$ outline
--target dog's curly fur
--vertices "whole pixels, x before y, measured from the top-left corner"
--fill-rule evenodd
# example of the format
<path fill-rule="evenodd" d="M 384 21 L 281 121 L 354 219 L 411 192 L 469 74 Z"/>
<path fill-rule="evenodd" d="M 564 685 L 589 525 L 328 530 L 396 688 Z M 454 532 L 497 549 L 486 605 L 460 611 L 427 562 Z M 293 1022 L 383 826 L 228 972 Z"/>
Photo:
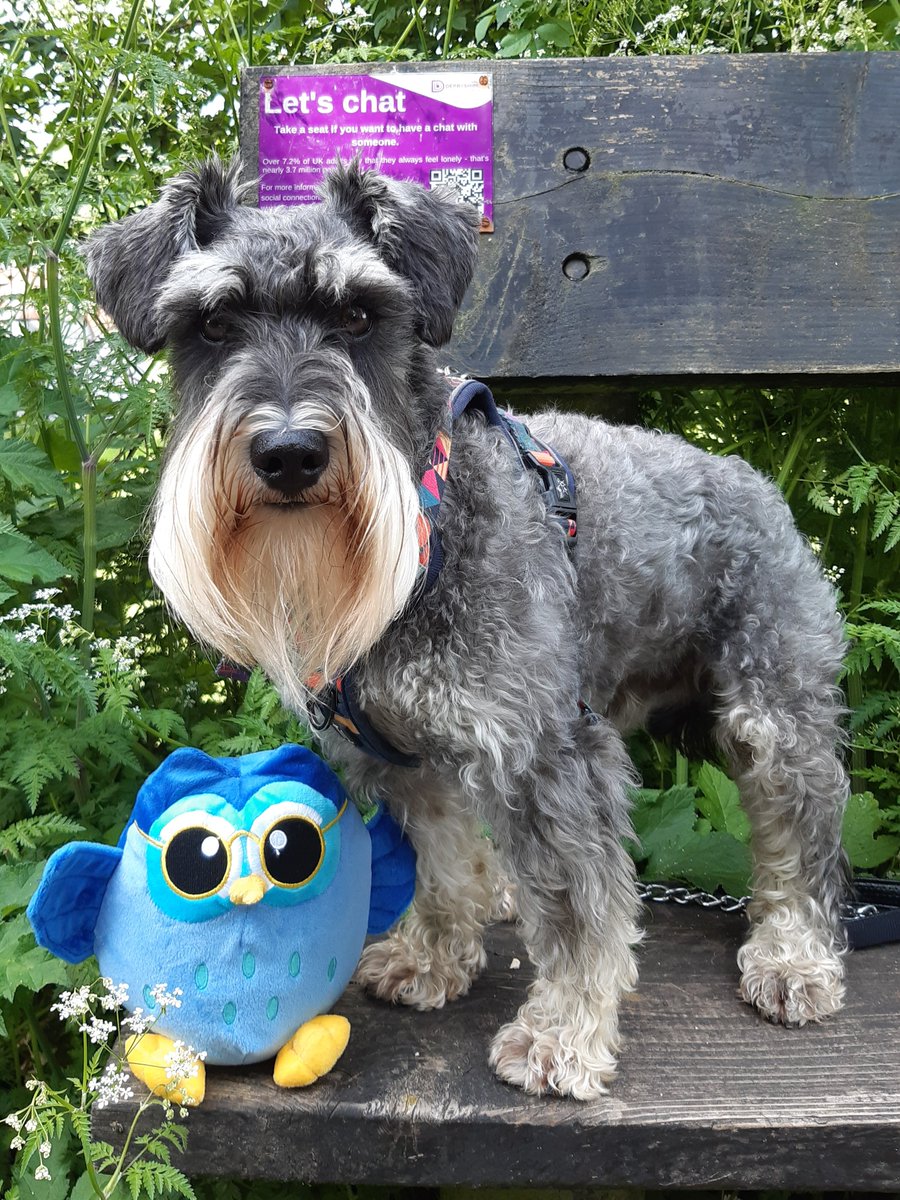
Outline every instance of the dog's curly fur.
<path fill-rule="evenodd" d="M 671 436 L 548 411 L 529 422 L 569 462 L 579 485 L 577 569 L 533 484 L 495 431 L 473 416 L 458 421 L 440 519 L 445 563 L 436 588 L 412 603 L 417 585 L 416 488 L 449 392 L 435 364 L 475 265 L 473 214 L 447 197 L 344 165 L 327 177 L 319 206 L 261 211 L 243 205 L 235 174 L 212 162 L 171 182 L 154 205 L 93 235 L 86 257 L 101 302 L 133 345 L 149 351 L 168 345 L 180 405 L 154 515 L 150 569 L 172 608 L 205 643 L 268 672 L 288 704 L 302 712 L 308 675 L 354 668 L 363 706 L 375 727 L 422 763 L 414 770 L 371 761 L 330 732 L 325 750 L 345 764 L 352 786 L 378 792 L 407 825 L 419 856 L 415 906 L 399 930 L 364 954 L 359 975 L 378 996 L 428 1009 L 465 993 L 484 963 L 481 930 L 496 911 L 499 869 L 480 823 L 489 824 L 503 868 L 516 883 L 518 915 L 537 976 L 525 1005 L 494 1039 L 490 1058 L 499 1076 L 532 1091 L 596 1097 L 615 1071 L 619 996 L 635 986 L 638 913 L 633 866 L 624 849 L 632 770 L 620 735 L 666 709 L 708 711 L 713 736 L 731 763 L 753 826 L 755 877 L 749 938 L 739 954 L 742 996 L 772 1020 L 798 1025 L 834 1013 L 843 998 L 840 825 L 848 784 L 840 759 L 842 707 L 835 683 L 845 643 L 832 592 L 775 487 L 737 458 L 712 458 Z M 286 496 L 250 460 L 255 437 L 300 429 L 322 435 L 329 465 L 301 496 Z M 602 716 L 588 723 L 577 712 L 578 696 Z"/>

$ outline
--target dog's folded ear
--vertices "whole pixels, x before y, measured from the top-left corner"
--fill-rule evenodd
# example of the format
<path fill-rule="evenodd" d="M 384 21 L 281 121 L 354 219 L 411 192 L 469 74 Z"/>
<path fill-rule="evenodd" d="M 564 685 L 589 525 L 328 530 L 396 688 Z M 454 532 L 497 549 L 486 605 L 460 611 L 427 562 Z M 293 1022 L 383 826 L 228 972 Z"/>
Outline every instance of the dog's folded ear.
<path fill-rule="evenodd" d="M 416 184 L 392 179 L 370 170 L 362 170 L 356 160 L 339 164 L 325 176 L 320 195 L 357 234 L 372 241 L 387 265 L 410 281 L 416 294 L 420 337 L 436 348 L 449 340 L 455 315 L 470 283 L 476 260 L 479 218 L 475 209 L 456 200 L 448 191 L 426 189 Z"/>
<path fill-rule="evenodd" d="M 226 168 L 216 156 L 204 163 L 175 177 L 162 188 L 159 199 L 143 210 L 92 233 L 84 249 L 87 269 L 101 307 L 112 317 L 121 333 L 132 345 L 150 354 L 162 348 L 165 340 L 155 316 L 156 299 L 176 258 L 209 244 L 228 226 L 230 215 L 241 202 L 238 161 Z"/>

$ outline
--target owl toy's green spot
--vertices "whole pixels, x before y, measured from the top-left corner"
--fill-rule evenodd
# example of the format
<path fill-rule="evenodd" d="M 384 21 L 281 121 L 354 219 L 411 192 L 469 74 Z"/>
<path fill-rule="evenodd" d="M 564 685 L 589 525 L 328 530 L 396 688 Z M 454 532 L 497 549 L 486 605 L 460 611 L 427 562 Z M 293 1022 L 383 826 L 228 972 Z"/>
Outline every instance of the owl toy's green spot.
<path fill-rule="evenodd" d="M 279 1007 L 279 1002 L 277 996 L 272 996 L 269 1000 L 266 1009 L 266 1015 L 269 1020 L 274 1020 L 277 1015 Z"/>
<path fill-rule="evenodd" d="M 209 980 L 209 972 L 206 963 L 199 963 L 195 970 L 194 977 L 195 985 L 199 991 L 203 991 L 207 988 Z"/>
<path fill-rule="evenodd" d="M 226 1024 L 230 1026 L 234 1023 L 236 1016 L 236 1005 L 230 1001 L 224 1005 L 222 1012 L 222 1016 Z"/>
<path fill-rule="evenodd" d="M 152 1010 L 157 1007 L 156 1002 L 151 992 L 150 985 L 145 983 L 143 990 L 143 997 L 148 1009 Z"/>
<path fill-rule="evenodd" d="M 255 972 L 256 964 L 254 954 L 247 952 L 243 955 L 242 964 L 242 971 L 245 978 L 251 979 Z"/>
<path fill-rule="evenodd" d="M 296 978 L 300 970 L 300 955 L 296 950 L 291 956 L 289 963 L 289 972 L 292 978 Z"/>
<path fill-rule="evenodd" d="M 330 983 L 334 978 L 337 966 L 337 961 L 336 957 L 332 957 L 328 965 L 327 972 L 327 977 Z"/>

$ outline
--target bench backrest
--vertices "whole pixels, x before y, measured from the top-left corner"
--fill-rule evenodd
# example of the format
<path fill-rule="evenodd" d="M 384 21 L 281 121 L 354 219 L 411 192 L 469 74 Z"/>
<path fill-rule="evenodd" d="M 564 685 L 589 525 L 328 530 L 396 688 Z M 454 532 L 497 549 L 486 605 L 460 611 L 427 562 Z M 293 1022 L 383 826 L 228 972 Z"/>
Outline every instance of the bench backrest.
<path fill-rule="evenodd" d="M 900 56 L 888 53 L 611 58 L 449 64 L 445 70 L 485 68 L 494 78 L 494 234 L 483 235 L 476 279 L 456 327 L 452 359 L 477 376 L 493 379 L 740 375 L 889 375 L 900 372 Z M 257 174 L 259 80 L 266 74 L 316 74 L 316 67 L 249 68 L 243 76 L 242 150 L 249 179 Z M 321 73 L 372 71 L 373 65 L 330 66 Z M 404 66 L 402 71 L 435 70 L 434 62 Z"/>

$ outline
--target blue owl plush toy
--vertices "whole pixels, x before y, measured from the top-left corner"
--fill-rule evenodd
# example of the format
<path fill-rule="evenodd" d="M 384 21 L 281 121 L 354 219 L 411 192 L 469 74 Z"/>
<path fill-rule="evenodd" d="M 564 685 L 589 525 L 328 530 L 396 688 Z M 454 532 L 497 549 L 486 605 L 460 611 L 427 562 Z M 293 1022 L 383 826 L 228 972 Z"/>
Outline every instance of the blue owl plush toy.
<path fill-rule="evenodd" d="M 365 822 L 335 774 L 311 750 L 290 744 L 274 751 L 218 760 L 192 748 L 175 751 L 143 784 L 118 847 L 72 842 L 51 855 L 28 912 L 38 943 L 73 964 L 95 953 L 103 975 L 128 986 L 128 1008 L 153 1013 L 156 1002 L 151 990 L 161 982 L 181 989 L 181 1007 L 167 1007 L 128 1057 L 131 1070 L 157 1091 L 176 1039 L 206 1052 L 209 1064 L 247 1064 L 276 1056 L 274 1078 L 281 1086 L 302 1086 L 330 1070 L 346 1046 L 350 1026 L 342 1016 L 324 1016 L 343 992 L 357 963 L 366 934 L 385 931 L 410 906 L 415 886 L 415 856 L 386 810 L 379 809 Z M 203 1099 L 203 1064 L 180 1098 L 185 1103 Z"/>

